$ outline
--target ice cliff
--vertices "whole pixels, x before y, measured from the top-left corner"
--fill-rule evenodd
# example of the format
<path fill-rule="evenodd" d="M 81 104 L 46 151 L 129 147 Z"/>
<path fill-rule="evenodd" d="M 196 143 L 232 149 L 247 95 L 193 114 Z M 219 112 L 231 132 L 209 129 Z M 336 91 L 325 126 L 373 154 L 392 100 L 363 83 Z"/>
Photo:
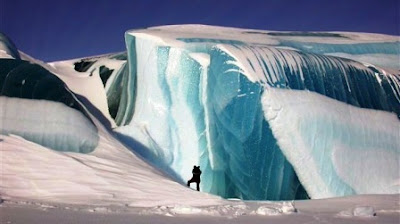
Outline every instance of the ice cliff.
<path fill-rule="evenodd" d="M 200 164 L 203 170 L 202 189 L 226 197 L 238 197 L 246 199 L 286 199 L 306 197 L 303 186 L 310 197 L 317 198 L 364 193 L 399 193 L 398 179 L 399 149 L 400 80 L 398 74 L 399 38 L 385 35 L 352 33 L 282 32 L 255 31 L 205 26 L 167 26 L 126 32 L 126 39 L 130 80 L 127 84 L 136 86 L 130 94 L 133 112 L 116 130 L 126 136 L 130 136 L 148 146 L 158 160 L 168 164 L 184 179 L 189 179 L 192 164 Z M 311 97 L 306 106 L 298 108 L 295 99 L 303 99 L 308 91 L 322 97 Z M 281 91 L 278 96 L 274 89 L 287 89 L 288 93 Z M 378 160 L 366 162 L 365 158 L 371 156 Z M 277 108 L 288 113 L 270 112 Z M 384 175 L 377 175 L 377 170 L 385 170 Z M 278 102 L 272 101 L 275 97 L 280 97 Z M 284 101 L 286 97 L 294 99 Z M 352 161 L 354 166 L 347 165 Z"/>

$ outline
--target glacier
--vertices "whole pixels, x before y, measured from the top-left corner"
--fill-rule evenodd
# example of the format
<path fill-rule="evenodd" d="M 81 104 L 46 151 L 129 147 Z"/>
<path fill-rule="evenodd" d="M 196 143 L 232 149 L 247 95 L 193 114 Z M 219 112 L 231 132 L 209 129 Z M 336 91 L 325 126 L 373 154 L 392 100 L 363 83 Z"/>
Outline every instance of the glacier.
<path fill-rule="evenodd" d="M 86 105 L 78 100 L 75 95 L 83 96 L 100 111 L 107 124 L 119 140 L 143 157 L 166 172 L 171 172 L 178 182 L 184 183 L 190 178 L 192 165 L 200 165 L 203 171 L 201 187 L 203 191 L 229 198 L 239 198 L 249 200 L 284 200 L 333 197 L 357 194 L 386 194 L 399 193 L 400 135 L 400 82 L 399 69 L 400 41 L 399 37 L 378 34 L 339 32 L 287 32 L 265 31 L 196 25 L 178 25 L 126 31 L 125 38 L 127 51 L 123 52 L 59 62 L 44 63 L 35 61 L 68 86 L 74 100 L 72 108 L 84 114 L 76 117 L 76 122 L 85 124 L 83 128 L 90 143 L 90 150 L 74 150 L 80 152 L 96 152 L 97 142 L 96 127 L 91 127 L 91 114 L 84 109 Z M 7 55 L 19 60 L 11 50 L 3 50 Z M 43 122 L 39 115 L 35 118 L 37 123 Z M 22 60 L 29 60 L 20 51 Z M 7 83 L 11 91 L 14 87 Z"/>

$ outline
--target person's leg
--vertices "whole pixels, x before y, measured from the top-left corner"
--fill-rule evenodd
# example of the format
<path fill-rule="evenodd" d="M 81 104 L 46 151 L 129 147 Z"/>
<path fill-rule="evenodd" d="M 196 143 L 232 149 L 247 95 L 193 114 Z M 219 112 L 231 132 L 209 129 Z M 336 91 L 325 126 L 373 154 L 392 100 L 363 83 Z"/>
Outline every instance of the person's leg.
<path fill-rule="evenodd" d="M 190 187 L 190 183 L 194 182 L 193 179 L 193 178 L 189 180 L 188 179 L 187 186 Z"/>
<path fill-rule="evenodd" d="M 197 186 L 197 191 L 200 191 L 200 187 L 199 186 L 200 182 L 196 182 Z"/>

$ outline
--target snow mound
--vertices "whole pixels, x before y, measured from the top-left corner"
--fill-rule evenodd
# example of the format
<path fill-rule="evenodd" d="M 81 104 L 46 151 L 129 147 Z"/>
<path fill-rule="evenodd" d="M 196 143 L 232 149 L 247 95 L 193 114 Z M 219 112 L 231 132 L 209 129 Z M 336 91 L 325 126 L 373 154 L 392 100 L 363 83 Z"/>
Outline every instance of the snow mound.
<path fill-rule="evenodd" d="M 248 215 L 271 216 L 276 216 L 297 213 L 297 209 L 294 207 L 294 203 L 291 201 L 286 201 L 282 202 L 273 202 L 263 203 L 263 205 L 258 205 L 258 204 L 250 206 L 241 202 L 231 203 L 232 202 L 227 202 L 223 205 L 203 207 L 197 207 L 178 205 L 162 206 L 158 206 L 142 210 L 140 214 L 149 215 L 155 214 L 159 215 L 170 216 L 193 215 L 212 216 L 231 218 L 236 218 L 242 216 Z"/>
<path fill-rule="evenodd" d="M 294 203 L 291 201 L 287 201 L 277 204 L 271 204 L 274 206 L 268 205 L 260 206 L 254 213 L 258 215 L 271 216 L 273 216 L 285 214 L 290 214 L 297 213 L 297 209 L 294 207 Z"/>
<path fill-rule="evenodd" d="M 140 214 L 149 215 L 155 214 L 167 216 L 192 215 L 213 216 L 230 218 L 234 218 L 245 215 L 249 215 L 252 211 L 247 205 L 243 204 L 236 205 L 228 204 L 223 205 L 206 207 L 197 207 L 177 205 L 167 206 L 159 206 L 148 209 L 143 210 Z"/>
<path fill-rule="evenodd" d="M 338 216 L 347 217 L 367 217 L 365 218 L 375 217 L 376 215 L 375 209 L 373 207 L 369 206 L 356 206 L 356 207 L 343 211 L 338 214 Z"/>

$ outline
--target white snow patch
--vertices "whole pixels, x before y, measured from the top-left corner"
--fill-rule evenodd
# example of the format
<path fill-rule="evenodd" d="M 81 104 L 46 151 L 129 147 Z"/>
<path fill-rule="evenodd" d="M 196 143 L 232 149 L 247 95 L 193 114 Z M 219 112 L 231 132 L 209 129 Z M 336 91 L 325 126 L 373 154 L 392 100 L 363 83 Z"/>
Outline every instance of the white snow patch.
<path fill-rule="evenodd" d="M 258 215 L 268 216 L 272 216 L 281 215 L 281 211 L 275 208 L 273 208 L 266 206 L 261 206 L 254 212 Z"/>
<path fill-rule="evenodd" d="M 15 58 L 10 55 L 4 50 L 0 49 L 0 58 L 3 59 L 13 59 Z"/>
<path fill-rule="evenodd" d="M 282 35 L 278 36 L 268 35 L 269 32 L 290 33 L 292 32 L 278 31 L 272 31 L 249 29 L 234 28 L 228 27 L 214 26 L 194 24 L 189 24 L 185 25 L 172 25 L 151 27 L 147 29 L 129 30 L 125 34 L 136 36 L 141 35 L 142 37 L 158 39 L 159 42 L 168 43 L 177 46 L 183 44 L 176 40 L 176 38 L 199 38 L 216 39 L 241 41 L 249 43 L 269 45 L 278 45 L 280 40 L 286 40 L 319 43 L 328 43 L 347 44 L 362 43 L 387 42 L 391 42 L 400 41 L 400 37 L 380 34 L 343 32 L 322 32 L 325 33 L 338 34 L 340 37 L 324 36 L 301 36 Z"/>
<path fill-rule="evenodd" d="M 189 53 L 190 58 L 191 57 L 199 63 L 202 67 L 207 68 L 205 67 L 209 66 L 210 62 L 210 56 L 209 54 L 201 53 Z"/>
<path fill-rule="evenodd" d="M 338 212 L 338 216 L 349 217 L 368 217 L 368 218 L 377 216 L 376 215 L 376 213 L 373 207 L 369 206 L 356 206 L 356 207 L 343 211 L 342 210 L 339 214 Z"/>
<path fill-rule="evenodd" d="M 269 216 L 273 216 L 285 214 L 290 214 L 297 213 L 297 209 L 295 208 L 294 203 L 293 201 L 285 201 L 281 203 L 277 203 L 270 205 L 264 205 L 259 207 L 254 213 L 260 215 Z"/>

